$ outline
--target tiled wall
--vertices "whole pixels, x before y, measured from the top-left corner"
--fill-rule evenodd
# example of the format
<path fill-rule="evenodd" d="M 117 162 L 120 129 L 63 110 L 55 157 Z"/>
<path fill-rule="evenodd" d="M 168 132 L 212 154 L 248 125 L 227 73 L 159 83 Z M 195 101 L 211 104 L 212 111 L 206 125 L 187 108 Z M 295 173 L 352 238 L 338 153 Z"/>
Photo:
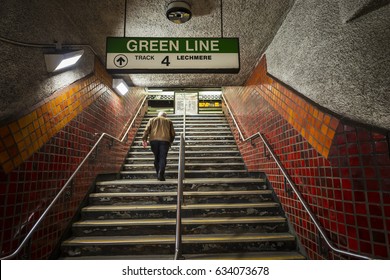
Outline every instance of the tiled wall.
<path fill-rule="evenodd" d="M 32 226 L 94 145 L 101 133 L 105 132 L 117 137 L 122 137 L 125 132 L 123 128 L 136 113 L 144 96 L 142 89 L 134 89 L 124 97 L 120 97 L 111 90 L 110 83 L 111 79 L 100 63 L 96 60 L 94 73 L 55 94 L 53 98 L 40 104 L 20 118 L 1 127 L 1 163 L 3 168 L 0 172 L 0 200 L 1 256 L 6 255 L 13 251 Z M 122 144 L 104 137 L 96 152 L 90 156 L 59 200 L 32 239 L 31 243 L 19 257 L 33 259 L 41 259 L 49 256 L 89 188 L 99 173 L 118 172 L 146 107 L 141 112 L 133 129 L 129 132 L 127 142 Z"/>
<path fill-rule="evenodd" d="M 224 87 L 224 94 L 246 138 L 259 131 L 264 134 L 312 210 L 317 216 L 328 236 L 338 248 L 377 258 L 390 258 L 390 170 L 389 147 L 386 131 L 369 129 L 343 120 L 303 98 L 296 92 L 267 74 L 265 57 L 264 56 L 244 87 Z M 251 143 L 238 140 L 239 136 L 229 115 L 231 125 L 248 169 L 252 171 L 260 170 L 266 173 L 282 204 L 310 259 L 331 259 L 348 258 L 326 250 L 321 253 L 317 244 L 318 232 L 294 194 L 290 195 L 285 190 L 284 179 L 274 161 L 265 154 L 263 145 L 259 137 Z"/>

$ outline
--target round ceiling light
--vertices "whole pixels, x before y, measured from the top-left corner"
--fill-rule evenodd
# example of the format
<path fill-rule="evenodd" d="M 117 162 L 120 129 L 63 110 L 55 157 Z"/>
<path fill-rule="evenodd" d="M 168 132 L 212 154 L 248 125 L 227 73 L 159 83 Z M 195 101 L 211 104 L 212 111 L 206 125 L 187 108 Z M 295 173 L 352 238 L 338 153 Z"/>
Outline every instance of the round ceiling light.
<path fill-rule="evenodd" d="M 177 24 L 181 24 L 186 22 L 191 19 L 192 14 L 190 5 L 187 3 L 183 1 L 174 1 L 169 4 L 166 11 L 166 15 L 169 20 Z"/>

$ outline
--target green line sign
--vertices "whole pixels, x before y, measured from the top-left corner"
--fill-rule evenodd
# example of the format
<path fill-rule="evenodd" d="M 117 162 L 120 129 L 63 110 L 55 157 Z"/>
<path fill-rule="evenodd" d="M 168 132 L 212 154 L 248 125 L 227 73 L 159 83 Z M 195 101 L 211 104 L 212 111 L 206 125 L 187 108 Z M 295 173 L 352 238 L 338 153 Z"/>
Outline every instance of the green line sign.
<path fill-rule="evenodd" d="M 239 63 L 239 45 L 238 38 L 161 38 L 125 37 L 108 37 L 106 47 L 106 62 L 107 70 L 113 73 L 204 73 L 238 73 L 240 68 Z"/>

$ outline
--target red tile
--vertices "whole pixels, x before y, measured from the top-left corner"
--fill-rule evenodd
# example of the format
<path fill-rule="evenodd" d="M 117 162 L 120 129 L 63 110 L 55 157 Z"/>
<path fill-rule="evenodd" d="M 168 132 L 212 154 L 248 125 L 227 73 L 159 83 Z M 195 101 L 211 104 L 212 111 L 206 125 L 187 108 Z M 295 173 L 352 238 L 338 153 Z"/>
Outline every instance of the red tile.
<path fill-rule="evenodd" d="M 389 147 L 387 142 L 385 141 L 379 141 L 381 142 L 377 142 L 373 143 L 375 144 L 375 152 L 378 153 L 388 153 L 389 151 Z"/>
<path fill-rule="evenodd" d="M 377 205 L 374 205 L 370 204 L 369 207 L 369 212 L 371 216 L 381 216 L 383 215 L 381 206 Z"/>

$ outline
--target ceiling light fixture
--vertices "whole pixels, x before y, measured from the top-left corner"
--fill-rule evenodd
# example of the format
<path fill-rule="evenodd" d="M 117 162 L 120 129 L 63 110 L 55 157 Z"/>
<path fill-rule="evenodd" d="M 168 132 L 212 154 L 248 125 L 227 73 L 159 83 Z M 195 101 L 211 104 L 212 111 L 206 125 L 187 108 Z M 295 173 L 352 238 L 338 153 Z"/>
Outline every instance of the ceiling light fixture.
<path fill-rule="evenodd" d="M 84 50 L 75 50 L 77 51 L 64 52 L 60 51 L 62 52 L 48 54 L 44 54 L 45 61 L 47 70 L 49 72 L 55 72 L 69 67 L 75 64 L 80 59 L 84 52 Z"/>
<path fill-rule="evenodd" d="M 183 1 L 174 1 L 169 4 L 166 11 L 166 16 L 170 21 L 175 23 L 177 24 L 181 24 L 186 22 L 190 20 L 192 16 L 191 8 L 189 4 Z"/>
<path fill-rule="evenodd" d="M 117 93 L 118 93 L 123 96 L 127 93 L 128 93 L 129 89 L 129 88 L 126 83 L 123 79 L 113 79 L 113 87 Z"/>

